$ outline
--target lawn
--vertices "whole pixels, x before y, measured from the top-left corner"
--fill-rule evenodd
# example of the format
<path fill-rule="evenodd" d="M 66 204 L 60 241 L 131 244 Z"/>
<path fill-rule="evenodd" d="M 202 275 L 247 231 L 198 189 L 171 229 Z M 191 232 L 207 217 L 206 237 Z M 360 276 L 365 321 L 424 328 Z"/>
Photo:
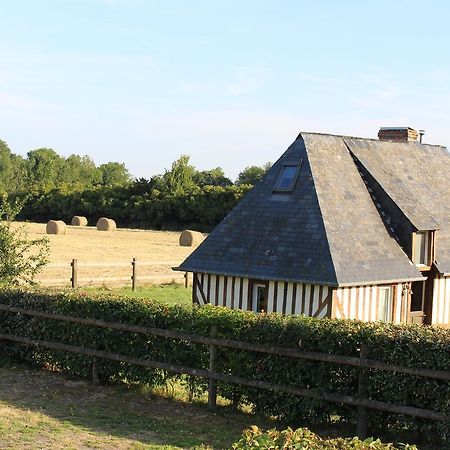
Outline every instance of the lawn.
<path fill-rule="evenodd" d="M 60 374 L 2 362 L 0 366 L 0 449 L 7 449 L 163 449 L 220 449 L 230 448 L 232 442 L 236 441 L 243 429 L 254 423 L 264 426 L 269 425 L 253 417 L 221 408 L 212 414 L 204 405 L 198 405 L 172 400 L 134 388 L 122 386 L 93 386 L 87 382 L 70 380 Z"/>
<path fill-rule="evenodd" d="M 97 288 L 92 287 L 81 289 L 88 292 L 99 293 L 110 293 L 125 298 L 140 298 L 160 301 L 170 306 L 177 304 L 189 307 L 192 305 L 192 289 L 190 286 L 187 290 L 184 286 L 176 284 L 169 284 L 165 285 L 154 285 L 138 288 L 134 292 L 130 287 L 114 288 L 101 287 Z"/>

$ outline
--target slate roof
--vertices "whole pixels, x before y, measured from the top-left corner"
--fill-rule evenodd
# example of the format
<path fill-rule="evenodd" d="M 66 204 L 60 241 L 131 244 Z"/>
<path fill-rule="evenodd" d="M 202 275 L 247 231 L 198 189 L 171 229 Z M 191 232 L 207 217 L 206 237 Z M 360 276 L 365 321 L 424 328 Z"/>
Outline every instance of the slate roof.
<path fill-rule="evenodd" d="M 450 273 L 450 154 L 444 146 L 427 145 L 414 142 L 397 143 L 357 138 L 345 138 L 346 143 L 351 151 L 365 168 L 377 181 L 390 198 L 395 202 L 417 230 L 432 230 L 437 229 L 436 266 L 441 273 Z"/>
<path fill-rule="evenodd" d="M 194 272 L 202 272 L 259 279 L 291 281 L 336 286 L 365 284 L 423 279 L 417 268 L 413 265 L 400 247 L 388 233 L 362 180 L 343 137 L 302 132 L 297 139 L 271 168 L 263 179 L 228 215 L 199 247 L 180 265 L 179 270 Z M 301 168 L 294 189 L 291 193 L 273 193 L 273 187 L 283 162 L 292 159 L 301 161 Z"/>

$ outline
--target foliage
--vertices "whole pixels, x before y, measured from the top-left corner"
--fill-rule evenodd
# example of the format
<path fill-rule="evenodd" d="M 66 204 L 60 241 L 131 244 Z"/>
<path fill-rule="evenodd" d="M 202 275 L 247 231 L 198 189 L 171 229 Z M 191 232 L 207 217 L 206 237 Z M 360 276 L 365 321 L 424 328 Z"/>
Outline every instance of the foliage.
<path fill-rule="evenodd" d="M 128 170 L 123 163 L 113 162 L 109 162 L 99 166 L 99 170 L 101 174 L 101 184 L 104 186 L 119 186 L 128 184 L 131 180 L 131 176 Z"/>
<path fill-rule="evenodd" d="M 0 191 L 24 202 L 24 207 L 17 219 L 45 222 L 56 217 L 67 222 L 75 215 L 84 215 L 94 223 L 102 216 L 113 217 L 120 226 L 162 229 L 175 229 L 192 228 L 201 231 L 210 231 L 236 204 L 267 170 L 267 166 L 246 168 L 240 175 L 237 187 L 226 177 L 222 168 L 218 167 L 208 170 L 199 171 L 191 165 L 189 155 L 181 155 L 163 175 L 155 175 L 149 180 L 142 178 L 133 180 L 125 165 L 117 162 L 110 162 L 97 166 L 90 157 L 73 154 L 65 158 L 50 148 L 41 148 L 29 151 L 26 158 L 13 154 L 6 143 L 0 140 Z"/>
<path fill-rule="evenodd" d="M 172 164 L 171 170 L 167 170 L 161 178 L 161 182 L 159 188 L 165 195 L 179 195 L 192 190 L 195 186 L 194 179 L 195 169 L 189 162 L 190 157 L 187 155 L 181 155 L 178 160 L 174 161 Z"/>
<path fill-rule="evenodd" d="M 239 450 L 254 450 L 258 449 L 289 450 L 297 449 L 310 450 L 394 450 L 398 449 L 409 450 L 417 450 L 416 446 L 407 444 L 398 446 L 391 444 L 385 444 L 377 439 L 369 438 L 362 441 L 356 437 L 352 438 L 322 439 L 316 434 L 305 428 L 300 428 L 296 430 L 289 428 L 280 432 L 274 429 L 266 431 L 261 430 L 256 426 L 252 426 L 251 428 L 244 431 L 241 439 L 232 446 L 232 449 Z"/>
<path fill-rule="evenodd" d="M 62 192 L 74 192 L 101 185 L 109 186 L 124 185 L 131 181 L 130 175 L 124 164 L 113 162 L 107 163 L 97 167 L 92 159 L 88 156 L 81 156 L 73 154 L 65 158 L 50 148 L 39 148 L 28 152 L 26 158 L 12 153 L 7 144 L 0 140 L 0 190 L 9 194 L 20 192 L 30 192 L 43 194 L 56 189 Z"/>
<path fill-rule="evenodd" d="M 13 205 L 9 204 L 5 195 L 0 198 L 0 286 L 11 285 L 16 285 L 22 283 L 27 283 L 32 284 L 35 276 L 48 262 L 48 257 L 49 251 L 47 238 L 33 239 L 28 239 L 23 226 L 13 228 L 11 223 L 19 211 L 22 206 L 18 201 Z"/>
<path fill-rule="evenodd" d="M 247 167 L 241 172 L 240 172 L 236 181 L 236 185 L 249 185 L 253 186 L 257 184 L 262 178 L 266 173 L 271 166 L 273 164 L 269 162 L 262 167 L 256 166 L 251 166 Z"/>
<path fill-rule="evenodd" d="M 365 342 L 369 350 L 369 358 L 414 368 L 426 367 L 431 369 L 448 370 L 450 366 L 450 331 L 429 327 L 306 318 L 301 316 L 285 317 L 273 314 L 258 314 L 209 306 L 190 309 L 179 306 L 169 307 L 154 301 L 91 295 L 85 292 L 71 293 L 56 293 L 22 290 L 2 290 L 0 294 L 0 302 L 49 312 L 166 329 L 173 329 L 209 336 L 213 325 L 217 327 L 217 337 L 267 345 L 274 345 L 357 357 L 360 344 Z M 209 358 L 208 346 L 172 339 L 128 333 L 7 313 L 0 313 L 0 328 L 4 334 L 17 334 L 31 338 L 89 347 L 143 358 L 207 370 Z M 358 383 L 358 368 L 328 363 L 279 357 L 218 347 L 217 371 L 246 378 L 345 395 L 356 395 Z M 302 423 L 330 423 L 337 420 L 355 424 L 356 409 L 348 406 L 219 382 L 218 389 L 220 395 L 236 404 L 250 405 L 256 412 L 296 426 Z M 448 415 L 450 411 L 449 394 L 450 382 L 391 372 L 370 370 L 368 390 L 371 399 L 432 410 Z M 88 377 L 91 372 L 91 358 L 4 343 L 2 351 L 14 357 L 26 360 L 38 365 L 52 366 L 71 375 Z M 445 448 L 444 443 L 449 437 L 447 424 L 369 410 L 369 426 L 372 432 L 407 430 L 419 432 L 426 436 L 440 439 L 440 448 Z M 110 361 L 101 361 L 98 371 L 102 380 L 122 380 L 160 386 L 181 377 L 161 370 L 153 370 Z M 207 381 L 182 376 L 192 393 L 203 394 L 207 389 Z"/>
<path fill-rule="evenodd" d="M 18 218 L 22 220 L 30 220 L 44 223 L 53 217 L 57 217 L 67 222 L 75 215 L 82 215 L 87 217 L 90 222 L 95 223 L 100 216 L 112 217 L 121 226 L 160 229 L 176 229 L 190 228 L 202 231 L 209 231 L 222 220 L 225 216 L 249 190 L 249 186 L 231 186 L 227 187 L 215 186 L 207 186 L 176 194 L 166 194 L 154 188 L 152 183 L 147 183 L 141 179 L 137 187 L 133 184 L 117 187 L 100 187 L 72 193 L 55 190 L 45 193 L 35 193 L 29 196 L 23 209 Z"/>
<path fill-rule="evenodd" d="M 230 186 L 233 184 L 231 180 L 225 176 L 223 169 L 219 167 L 210 170 L 200 171 L 196 171 L 193 178 L 195 183 L 198 187 L 213 186 L 221 186 L 223 187 Z"/>

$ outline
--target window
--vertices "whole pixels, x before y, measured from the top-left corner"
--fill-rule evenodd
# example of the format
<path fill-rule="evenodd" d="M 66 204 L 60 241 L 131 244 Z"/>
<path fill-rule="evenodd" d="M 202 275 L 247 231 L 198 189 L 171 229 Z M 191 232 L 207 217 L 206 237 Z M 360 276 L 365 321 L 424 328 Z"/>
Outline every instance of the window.
<path fill-rule="evenodd" d="M 412 258 L 414 263 L 419 266 L 430 266 L 432 258 L 431 252 L 432 246 L 431 232 L 427 231 L 419 231 L 413 234 L 413 241 Z"/>
<path fill-rule="evenodd" d="M 253 311 L 258 312 L 267 312 L 267 288 L 265 284 L 258 284 L 254 283 L 253 286 L 252 298 L 253 302 Z"/>
<path fill-rule="evenodd" d="M 388 322 L 392 320 L 392 287 L 379 287 L 378 310 L 378 320 Z"/>
<path fill-rule="evenodd" d="M 425 283 L 421 281 L 417 281 L 412 283 L 411 302 L 410 307 L 410 311 L 423 311 L 424 304 L 425 287 Z"/>
<path fill-rule="evenodd" d="M 282 166 L 274 187 L 274 191 L 279 192 L 290 192 L 293 190 L 300 168 L 301 162 L 291 162 L 285 161 Z"/>

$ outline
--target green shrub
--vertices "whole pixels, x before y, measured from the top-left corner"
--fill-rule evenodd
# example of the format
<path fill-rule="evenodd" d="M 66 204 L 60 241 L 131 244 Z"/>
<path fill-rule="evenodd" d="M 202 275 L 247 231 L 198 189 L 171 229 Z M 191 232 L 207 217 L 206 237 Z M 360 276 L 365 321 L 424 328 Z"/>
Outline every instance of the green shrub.
<path fill-rule="evenodd" d="M 377 323 L 306 318 L 299 316 L 285 317 L 273 314 L 258 314 L 209 306 L 198 308 L 169 307 L 153 301 L 113 298 L 105 296 L 93 297 L 82 292 L 55 293 L 21 290 L 1 290 L 0 303 L 20 306 L 43 311 L 145 326 L 179 330 L 206 336 L 210 335 L 213 325 L 217 327 L 218 337 L 260 344 L 352 356 L 357 356 L 361 343 L 368 344 L 369 358 L 410 367 L 450 370 L 450 331 L 437 328 Z M 21 335 L 31 338 L 81 346 L 202 369 L 208 369 L 209 351 L 207 346 L 178 340 L 123 332 L 59 321 L 35 318 L 25 315 L 0 312 L 0 332 Z M 222 348 L 217 350 L 217 370 L 246 378 L 340 394 L 357 395 L 358 369 L 353 367 Z M 250 405 L 255 411 L 295 426 L 305 423 L 323 423 L 339 420 L 351 423 L 356 423 L 356 408 L 344 405 L 240 386 L 218 383 L 218 394 L 233 402 Z M 371 399 L 433 410 L 450 415 L 450 382 L 370 369 L 368 390 Z M 147 383 L 152 386 L 164 385 L 169 379 L 182 378 L 194 393 L 206 393 L 207 381 L 106 360 L 99 363 L 99 376 L 104 381 L 119 380 L 129 382 Z M 92 361 L 87 357 L 40 349 L 4 342 L 2 352 L 38 365 L 50 365 L 73 376 L 89 377 Z M 369 428 L 378 433 L 388 430 L 415 430 L 444 441 L 449 437 L 447 424 L 374 411 L 369 411 Z"/>
<path fill-rule="evenodd" d="M 214 186 L 194 187 L 188 192 L 183 192 L 176 195 L 160 192 L 154 189 L 146 193 L 136 193 L 133 185 L 114 187 L 98 187 L 82 191 L 70 192 L 55 190 L 43 193 L 27 194 L 25 206 L 18 217 L 21 220 L 45 222 L 54 217 L 58 217 L 68 223 L 74 215 L 82 215 L 87 217 L 90 223 L 95 223 L 98 218 L 102 216 L 114 218 L 120 227 L 134 227 L 158 229 L 175 229 L 192 228 L 202 231 L 209 231 L 217 225 L 249 190 L 252 186 Z M 20 193 L 15 196 L 21 197 Z"/>
<path fill-rule="evenodd" d="M 244 431 L 240 440 L 232 445 L 232 449 L 237 450 L 254 450 L 259 449 L 282 450 L 292 450 L 296 449 L 301 450 L 394 450 L 398 449 L 409 450 L 417 450 L 417 447 L 413 445 L 403 445 L 395 446 L 391 443 L 385 444 L 380 441 L 369 438 L 363 441 L 357 438 L 352 438 L 322 439 L 316 434 L 305 428 L 300 428 L 296 430 L 289 428 L 280 432 L 274 429 L 266 431 L 260 430 L 258 427 L 254 426 Z"/>
<path fill-rule="evenodd" d="M 22 206 L 21 202 L 16 201 L 14 204 L 10 204 L 6 195 L 0 195 L 0 286 L 16 285 L 23 284 L 34 284 L 34 278 L 44 267 L 48 262 L 49 247 L 47 238 L 30 239 L 27 234 L 23 226 L 13 227 L 12 223 L 19 212 Z"/>

